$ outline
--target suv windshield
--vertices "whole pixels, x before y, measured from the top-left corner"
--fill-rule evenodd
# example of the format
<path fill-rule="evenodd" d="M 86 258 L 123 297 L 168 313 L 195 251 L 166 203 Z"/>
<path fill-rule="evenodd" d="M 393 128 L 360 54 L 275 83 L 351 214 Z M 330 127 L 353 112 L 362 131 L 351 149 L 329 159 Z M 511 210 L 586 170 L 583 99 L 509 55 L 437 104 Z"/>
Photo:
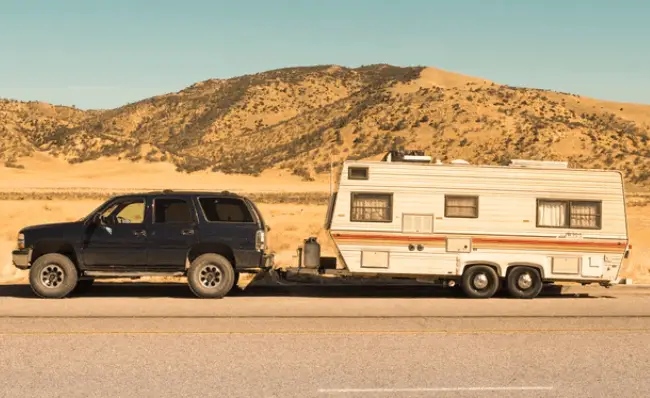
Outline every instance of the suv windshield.
<path fill-rule="evenodd" d="M 78 221 L 85 221 L 94 214 L 98 211 L 108 203 L 114 199 L 112 198 L 110 198 L 95 208 L 90 212 L 86 215 L 79 219 Z"/>

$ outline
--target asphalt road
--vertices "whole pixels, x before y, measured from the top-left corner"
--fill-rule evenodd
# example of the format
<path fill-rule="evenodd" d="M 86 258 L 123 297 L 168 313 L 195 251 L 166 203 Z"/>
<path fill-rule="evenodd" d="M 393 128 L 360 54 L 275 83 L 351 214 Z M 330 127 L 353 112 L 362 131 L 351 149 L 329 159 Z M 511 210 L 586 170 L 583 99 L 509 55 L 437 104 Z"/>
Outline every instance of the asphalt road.
<path fill-rule="evenodd" d="M 524 300 L 502 298 L 475 300 L 460 298 L 458 294 L 418 288 L 258 288 L 221 300 L 194 300 L 184 286 L 166 286 L 98 286 L 85 296 L 61 300 L 35 300 L 26 286 L 0 286 L 0 397 L 103 397 L 126 396 L 152 397 L 207 396 L 248 397 L 579 397 L 646 397 L 650 395 L 650 294 L 618 294 L 604 289 L 585 296 L 568 295 Z"/>

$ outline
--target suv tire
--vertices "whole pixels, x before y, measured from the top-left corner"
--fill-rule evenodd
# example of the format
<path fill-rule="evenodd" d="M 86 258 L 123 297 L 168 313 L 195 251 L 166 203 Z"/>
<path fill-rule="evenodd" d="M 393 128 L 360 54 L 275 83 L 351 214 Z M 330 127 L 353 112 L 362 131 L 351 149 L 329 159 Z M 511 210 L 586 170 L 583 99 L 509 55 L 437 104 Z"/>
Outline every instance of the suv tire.
<path fill-rule="evenodd" d="M 39 257 L 34 263 L 30 269 L 29 278 L 30 286 L 35 294 L 39 297 L 44 298 L 63 298 L 69 295 L 73 291 L 77 284 L 78 280 L 78 273 L 74 264 L 71 259 L 64 255 L 56 253 L 50 253 Z"/>
<path fill-rule="evenodd" d="M 187 272 L 187 278 L 190 289 L 198 298 L 222 298 L 230 292 L 235 282 L 235 272 L 230 262 L 224 257 L 220 255 L 212 253 L 208 253 L 199 256 L 192 262 Z"/>

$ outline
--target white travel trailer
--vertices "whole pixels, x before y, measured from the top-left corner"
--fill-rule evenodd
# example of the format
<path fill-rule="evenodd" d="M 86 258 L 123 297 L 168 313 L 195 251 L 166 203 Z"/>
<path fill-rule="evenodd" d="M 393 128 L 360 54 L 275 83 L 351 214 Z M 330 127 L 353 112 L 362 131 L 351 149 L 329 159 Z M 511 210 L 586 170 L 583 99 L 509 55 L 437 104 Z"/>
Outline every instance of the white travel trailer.
<path fill-rule="evenodd" d="M 512 297 L 533 298 L 539 294 L 544 283 L 563 281 L 608 285 L 617 283 L 622 262 L 629 250 L 623 177 L 619 171 L 571 169 L 563 162 L 531 161 L 514 161 L 508 166 L 481 166 L 455 160 L 450 164 L 432 163 L 428 156 L 410 156 L 391 151 L 382 161 L 346 161 L 343 165 L 338 192 L 333 195 L 328 212 L 327 227 L 348 273 L 355 275 L 377 275 L 435 279 L 451 285 L 459 284 L 467 296 L 488 299 L 504 286 Z"/>

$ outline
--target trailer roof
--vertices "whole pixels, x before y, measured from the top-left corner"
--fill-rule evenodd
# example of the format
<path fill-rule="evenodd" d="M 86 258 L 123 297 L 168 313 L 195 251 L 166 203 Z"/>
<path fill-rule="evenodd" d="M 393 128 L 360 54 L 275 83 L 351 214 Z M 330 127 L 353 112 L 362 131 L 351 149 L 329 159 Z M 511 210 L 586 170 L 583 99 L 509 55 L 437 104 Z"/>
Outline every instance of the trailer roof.
<path fill-rule="evenodd" d="M 402 166 L 416 166 L 436 168 L 436 167 L 465 168 L 484 168 L 513 169 L 517 170 L 526 169 L 549 170 L 558 171 L 572 171 L 605 172 L 622 174 L 621 170 L 613 169 L 577 168 L 568 167 L 559 167 L 561 162 L 557 162 L 541 163 L 544 161 L 530 161 L 517 159 L 515 164 L 507 165 L 459 163 L 440 163 L 428 162 L 406 161 L 395 161 L 391 162 L 376 160 L 345 160 L 343 164 L 376 165 L 382 165 L 399 167 Z"/>

